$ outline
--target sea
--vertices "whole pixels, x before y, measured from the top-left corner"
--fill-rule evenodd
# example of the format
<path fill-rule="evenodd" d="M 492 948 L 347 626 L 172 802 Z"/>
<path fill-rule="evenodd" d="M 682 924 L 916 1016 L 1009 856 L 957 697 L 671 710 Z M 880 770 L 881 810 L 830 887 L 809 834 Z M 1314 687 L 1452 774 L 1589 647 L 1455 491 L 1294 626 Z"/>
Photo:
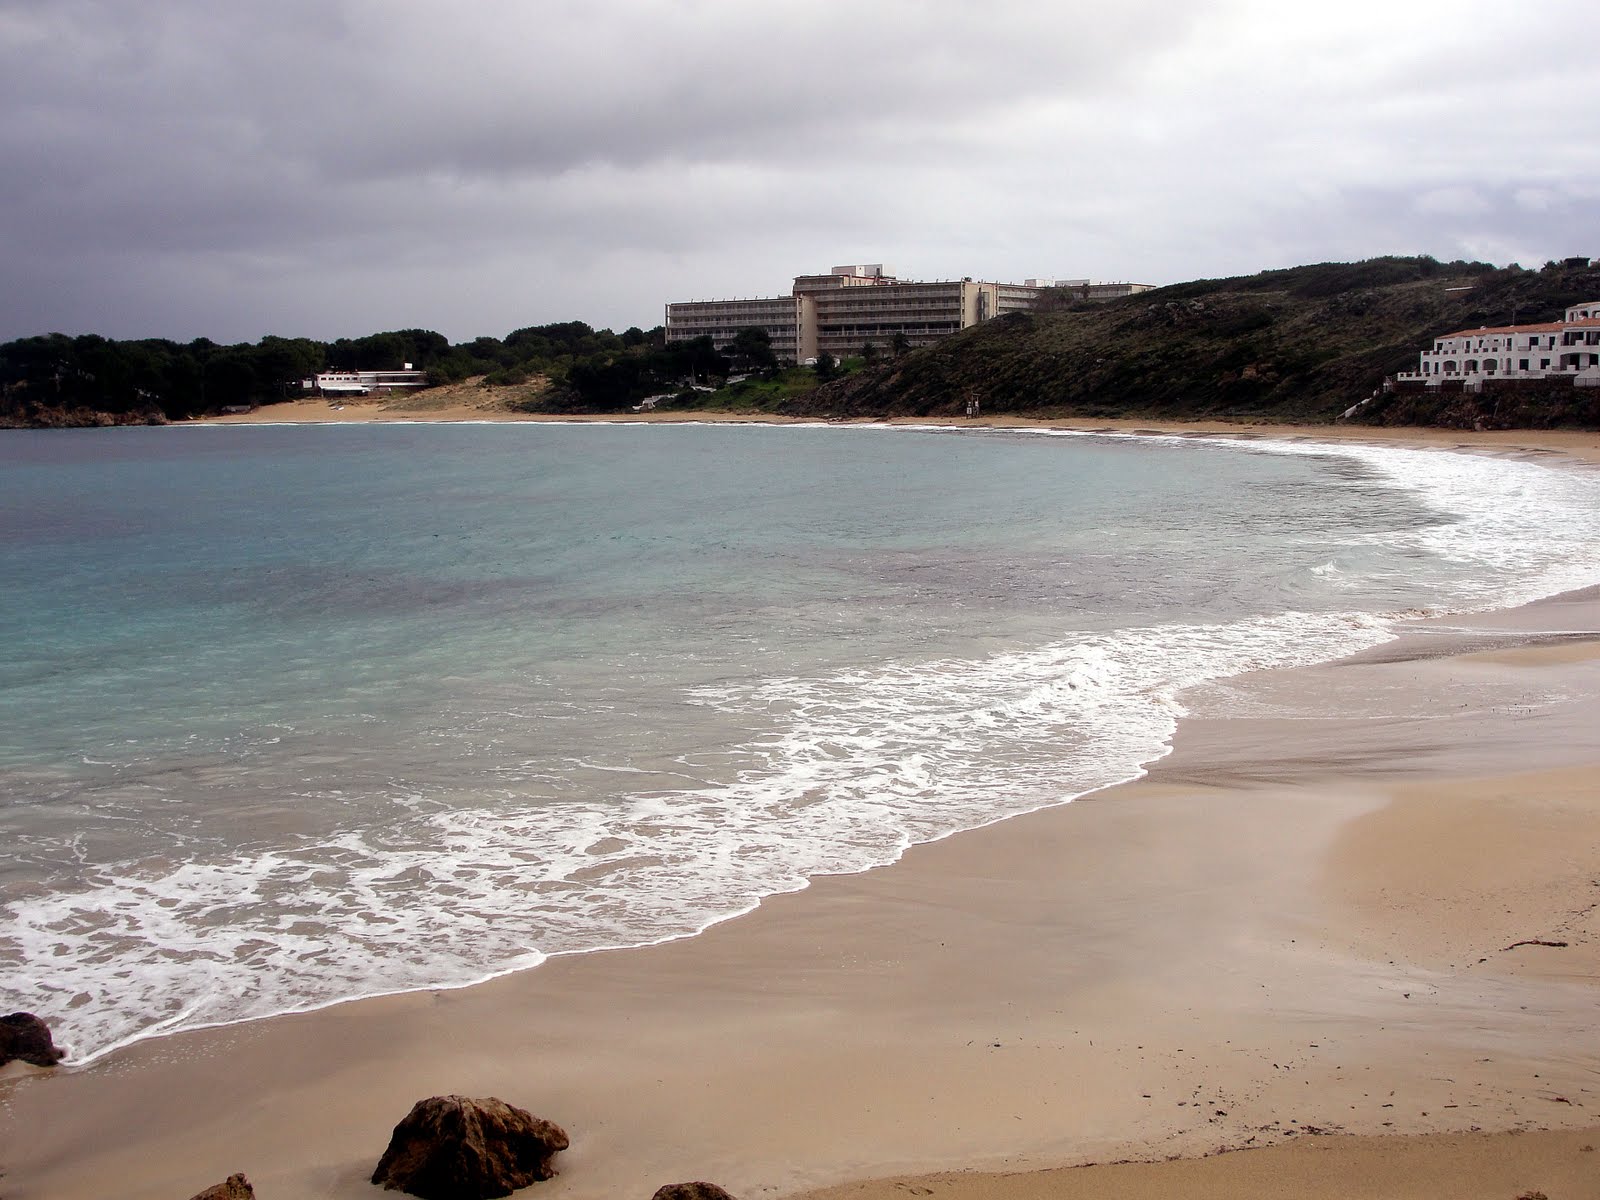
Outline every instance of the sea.
<path fill-rule="evenodd" d="M 80 1064 L 145 1038 L 409 990 L 459 987 L 566 955 L 690 936 L 815 877 L 888 865 L 910 847 L 1133 779 L 1163 754 L 1195 691 L 1253 670 L 1329 660 L 1389 640 L 1408 618 L 1505 606 L 1600 581 L 1600 474 L 1515 458 L 1349 444 L 930 427 L 465 423 L 141 428 L 0 433 L 0 1010 L 40 1013 Z"/>

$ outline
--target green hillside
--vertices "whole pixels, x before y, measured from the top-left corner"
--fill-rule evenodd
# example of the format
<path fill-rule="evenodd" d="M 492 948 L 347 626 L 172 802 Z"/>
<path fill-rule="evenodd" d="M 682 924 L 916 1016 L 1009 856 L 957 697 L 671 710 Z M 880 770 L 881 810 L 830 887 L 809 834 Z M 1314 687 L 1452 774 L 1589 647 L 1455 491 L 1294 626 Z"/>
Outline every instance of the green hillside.
<path fill-rule="evenodd" d="M 1415 368 L 1418 352 L 1440 334 L 1467 327 L 1559 319 L 1565 306 L 1600 297 L 1600 270 L 1577 258 L 1536 271 L 1420 258 L 1379 258 L 1355 264 L 1322 264 L 1170 286 L 1102 305 L 1063 305 L 1059 310 L 1012 314 L 784 402 L 781 412 L 818 416 L 961 416 L 969 399 L 977 399 L 983 412 L 1065 417 L 1133 416 L 1283 422 L 1328 422 L 1379 388 L 1385 376 Z M 1362 419 L 1426 424 L 1483 423 L 1473 397 L 1398 398 L 1369 406 Z M 1500 424 L 1600 424 L 1595 399 L 1564 386 L 1539 395 L 1519 391 L 1520 412 Z"/>

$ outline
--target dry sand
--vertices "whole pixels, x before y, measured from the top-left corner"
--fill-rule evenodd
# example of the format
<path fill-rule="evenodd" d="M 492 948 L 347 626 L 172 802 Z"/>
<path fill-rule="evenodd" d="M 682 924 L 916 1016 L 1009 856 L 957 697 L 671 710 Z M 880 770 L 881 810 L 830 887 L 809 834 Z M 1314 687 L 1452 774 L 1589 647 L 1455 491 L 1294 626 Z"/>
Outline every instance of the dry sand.
<path fill-rule="evenodd" d="M 0 1194 L 8 1200 L 181 1197 L 244 1170 L 262 1198 L 373 1196 L 366 1179 L 395 1122 L 418 1097 L 441 1092 L 499 1096 L 565 1124 L 575 1141 L 547 1198 L 646 1197 L 661 1183 L 708 1177 L 747 1197 L 833 1187 L 848 1197 L 1223 1196 L 1600 1197 L 1600 1057 L 1600 927 L 1600 600 L 1583 594 L 1471 620 L 1419 622 L 1403 641 L 1338 664 L 1233 679 L 1194 696 L 1171 753 L 1141 782 L 912 850 L 892 868 L 823 880 L 695 938 L 645 949 L 570 957 L 475 988 L 368 1000 L 314 1013 L 142 1043 L 89 1067 L 0 1081 Z"/>

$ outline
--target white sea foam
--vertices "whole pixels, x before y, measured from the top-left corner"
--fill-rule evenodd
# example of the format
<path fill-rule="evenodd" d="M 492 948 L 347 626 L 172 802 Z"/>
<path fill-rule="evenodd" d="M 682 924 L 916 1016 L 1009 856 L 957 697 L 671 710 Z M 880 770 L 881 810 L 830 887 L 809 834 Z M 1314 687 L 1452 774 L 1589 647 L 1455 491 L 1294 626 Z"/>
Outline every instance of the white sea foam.
<path fill-rule="evenodd" d="M 1600 582 L 1600 471 L 1514 458 L 1358 443 L 1283 442 L 1250 443 L 1248 450 L 1258 453 L 1333 456 L 1361 462 L 1396 485 L 1412 490 L 1447 519 L 1418 529 L 1386 532 L 1372 537 L 1386 547 L 1431 556 L 1466 569 L 1451 580 L 1453 595 L 1445 599 L 1451 611 L 1467 611 L 1512 606 Z"/>
<path fill-rule="evenodd" d="M 80 1061 L 156 1033 L 314 1007 L 354 995 L 463 985 L 561 953 L 644 943 L 692 933 L 819 874 L 851 872 L 890 862 L 908 846 L 1064 800 L 1131 777 L 1165 749 L 1189 685 L 1246 670 L 1324 659 L 1386 638 L 1385 623 L 1368 615 L 1287 615 L 1235 625 L 1175 625 L 1090 637 L 975 661 L 948 660 L 696 691 L 696 703 L 765 717 L 773 733 L 741 751 L 749 766 L 727 785 L 636 794 L 622 805 L 587 802 L 449 812 L 413 796 L 410 820 L 380 832 L 354 830 L 289 848 L 92 870 L 79 885 L 17 903 L 0 943 L 13 965 L 11 986 L 66 1013 L 67 1037 Z"/>

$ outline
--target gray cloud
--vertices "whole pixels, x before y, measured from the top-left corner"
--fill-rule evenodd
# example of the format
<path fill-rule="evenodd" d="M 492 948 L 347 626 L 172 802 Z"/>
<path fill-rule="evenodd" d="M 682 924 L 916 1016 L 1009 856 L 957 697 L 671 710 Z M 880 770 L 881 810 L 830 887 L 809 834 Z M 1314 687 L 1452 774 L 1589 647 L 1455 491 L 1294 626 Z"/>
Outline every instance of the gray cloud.
<path fill-rule="evenodd" d="M 889 261 L 914 277 L 1077 275 L 1156 282 L 1398 251 L 1525 261 L 1589 252 L 1600 181 L 1600 144 L 1582 133 L 1600 98 L 1600 73 L 1570 48 L 1594 43 L 1600 16 L 1592 4 L 1550 0 L 1510 12 L 1475 0 L 1393 6 L 1358 0 L 1330 9 L 1244 0 L 1204 5 L 1147 0 L 1097 7 L 1019 0 L 1002 7 L 929 0 L 742 4 L 727 0 L 440 4 L 409 0 L 112 3 L 95 0 L 0 1 L 0 339 L 51 330 L 241 340 L 271 332 L 329 337 L 420 324 L 458 339 L 555 319 L 652 326 L 666 299 L 779 292 L 792 274 L 846 261 Z"/>

